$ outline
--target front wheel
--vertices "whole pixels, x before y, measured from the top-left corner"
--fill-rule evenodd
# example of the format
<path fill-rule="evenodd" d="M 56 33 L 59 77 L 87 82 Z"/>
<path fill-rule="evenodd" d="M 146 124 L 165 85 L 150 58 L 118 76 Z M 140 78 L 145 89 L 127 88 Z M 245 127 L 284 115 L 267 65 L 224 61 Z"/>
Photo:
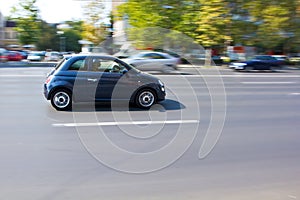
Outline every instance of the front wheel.
<path fill-rule="evenodd" d="M 51 97 L 51 103 L 53 107 L 57 110 L 63 111 L 67 110 L 71 110 L 72 106 L 72 97 L 71 92 L 68 91 L 63 89 L 59 89 L 61 90 L 57 90 L 54 92 L 53 93 Z"/>
<path fill-rule="evenodd" d="M 144 109 L 150 108 L 154 103 L 155 105 L 156 99 L 156 94 L 150 89 L 144 89 L 140 91 L 139 91 L 136 96 L 136 101 L 135 101 L 137 106 Z"/>

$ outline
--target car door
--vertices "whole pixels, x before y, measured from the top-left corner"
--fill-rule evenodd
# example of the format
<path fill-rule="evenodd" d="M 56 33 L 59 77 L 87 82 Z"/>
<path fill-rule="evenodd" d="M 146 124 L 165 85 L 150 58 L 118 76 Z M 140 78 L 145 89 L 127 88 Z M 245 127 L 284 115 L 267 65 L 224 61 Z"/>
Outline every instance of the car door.
<path fill-rule="evenodd" d="M 159 65 L 159 61 L 156 59 L 155 60 L 155 55 L 152 53 L 147 53 L 143 54 L 134 61 L 134 66 L 139 69 L 143 71 L 148 71 L 152 70 L 154 71 L 159 69 L 161 67 L 157 66 Z"/>
<path fill-rule="evenodd" d="M 83 57 L 73 60 L 71 60 L 68 67 L 67 66 L 67 71 L 64 72 L 63 76 L 65 81 L 71 84 L 73 88 L 73 99 L 78 102 L 84 102 L 91 101 L 91 98 L 89 98 L 89 92 L 87 89 L 88 81 L 87 76 L 88 78 L 88 69 L 86 59 Z"/>
<path fill-rule="evenodd" d="M 259 56 L 258 58 L 259 62 L 258 60 L 258 65 L 257 69 L 260 70 L 268 70 L 270 67 L 270 61 L 268 57 L 266 56 Z"/>
<path fill-rule="evenodd" d="M 117 62 L 113 60 L 106 58 L 102 58 L 94 57 L 89 60 L 89 72 L 87 76 L 87 88 L 90 94 L 90 97 L 95 99 L 97 101 L 109 101 L 111 100 L 113 91 L 115 86 L 123 75 L 122 70 L 123 66 L 122 66 Z"/>

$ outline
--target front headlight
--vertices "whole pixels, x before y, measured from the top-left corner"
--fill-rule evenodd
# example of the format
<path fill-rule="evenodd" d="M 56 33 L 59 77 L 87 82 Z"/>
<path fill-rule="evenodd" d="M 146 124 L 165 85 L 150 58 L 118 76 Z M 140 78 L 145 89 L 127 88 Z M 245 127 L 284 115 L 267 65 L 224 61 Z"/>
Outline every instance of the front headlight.
<path fill-rule="evenodd" d="M 161 87 L 160 86 L 161 91 L 165 92 L 165 88 L 163 82 L 160 80 L 158 80 L 158 82 Z"/>
<path fill-rule="evenodd" d="M 234 63 L 235 66 L 244 66 L 248 64 L 245 63 Z"/>

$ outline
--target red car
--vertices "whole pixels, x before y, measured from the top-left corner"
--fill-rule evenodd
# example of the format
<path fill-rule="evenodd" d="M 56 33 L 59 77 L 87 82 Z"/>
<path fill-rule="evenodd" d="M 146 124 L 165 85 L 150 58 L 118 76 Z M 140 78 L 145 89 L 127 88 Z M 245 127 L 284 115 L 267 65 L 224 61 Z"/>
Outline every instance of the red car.
<path fill-rule="evenodd" d="M 20 53 L 16 51 L 10 51 L 7 53 L 7 57 L 8 61 L 21 61 L 23 58 L 21 54 L 22 53 Z"/>

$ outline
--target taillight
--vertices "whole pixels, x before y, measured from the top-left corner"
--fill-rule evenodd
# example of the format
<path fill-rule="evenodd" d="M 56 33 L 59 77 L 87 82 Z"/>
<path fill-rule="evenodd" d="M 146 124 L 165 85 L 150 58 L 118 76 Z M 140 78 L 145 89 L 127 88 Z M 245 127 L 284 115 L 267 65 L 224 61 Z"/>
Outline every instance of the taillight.
<path fill-rule="evenodd" d="M 45 84 L 48 84 L 51 80 L 53 77 L 51 74 L 50 77 L 49 75 L 45 82 Z"/>

